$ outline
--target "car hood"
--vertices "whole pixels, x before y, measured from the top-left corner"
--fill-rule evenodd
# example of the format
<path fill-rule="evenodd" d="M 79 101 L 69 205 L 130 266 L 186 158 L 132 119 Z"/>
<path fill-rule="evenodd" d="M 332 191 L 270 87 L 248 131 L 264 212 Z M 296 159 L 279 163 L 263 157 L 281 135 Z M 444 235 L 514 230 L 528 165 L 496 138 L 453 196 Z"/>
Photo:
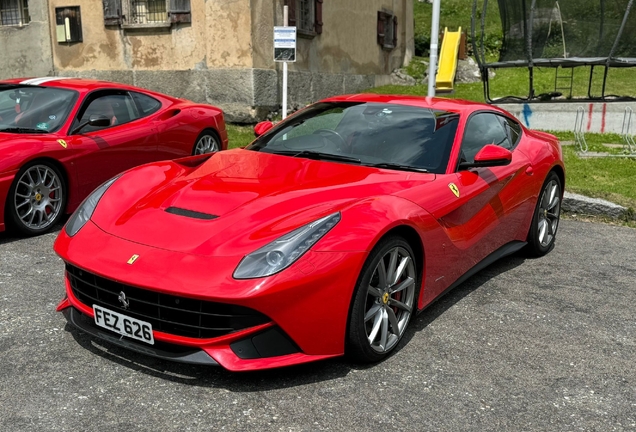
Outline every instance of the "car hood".
<path fill-rule="evenodd" d="M 216 153 L 201 165 L 190 167 L 174 160 L 152 164 L 130 171 L 112 185 L 101 199 L 92 219 L 99 228 L 112 235 L 145 245 L 180 252 L 200 255 L 233 256 L 249 253 L 300 226 L 337 211 L 345 212 L 348 207 L 363 200 L 373 201 L 373 197 L 391 195 L 408 188 L 432 181 L 436 175 L 373 168 L 348 164 L 304 159 L 239 149 Z"/>

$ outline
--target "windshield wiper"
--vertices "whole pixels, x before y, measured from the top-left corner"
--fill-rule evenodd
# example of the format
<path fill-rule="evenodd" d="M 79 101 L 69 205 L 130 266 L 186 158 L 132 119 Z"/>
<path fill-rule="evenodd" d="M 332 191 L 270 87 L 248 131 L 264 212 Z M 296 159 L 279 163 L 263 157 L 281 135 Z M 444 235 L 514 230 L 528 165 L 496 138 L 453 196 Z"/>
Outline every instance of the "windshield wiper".
<path fill-rule="evenodd" d="M 320 160 L 326 160 L 339 161 L 360 164 L 361 160 L 353 157 L 328 153 L 325 153 L 307 150 L 298 151 L 288 150 L 283 150 L 279 151 L 271 152 L 275 154 L 285 155 L 289 155 L 295 157 L 304 157 L 309 159 Z"/>
<path fill-rule="evenodd" d="M 411 171 L 425 173 L 430 172 L 426 169 L 407 165 L 393 163 L 389 163 L 383 162 L 385 163 L 365 164 L 367 166 L 378 168 L 383 168 L 399 170 L 407 171 Z"/>
<path fill-rule="evenodd" d="M 10 128 L 0 129 L 0 132 L 17 133 L 49 133 L 48 131 L 39 129 L 29 128 L 16 127 L 12 127 Z"/>

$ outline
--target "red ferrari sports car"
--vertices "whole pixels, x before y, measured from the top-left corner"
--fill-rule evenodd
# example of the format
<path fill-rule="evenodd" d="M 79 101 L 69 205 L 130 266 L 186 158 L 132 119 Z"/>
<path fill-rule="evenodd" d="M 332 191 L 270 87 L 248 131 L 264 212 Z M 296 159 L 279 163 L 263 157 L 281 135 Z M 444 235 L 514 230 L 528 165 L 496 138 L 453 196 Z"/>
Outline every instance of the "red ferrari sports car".
<path fill-rule="evenodd" d="M 68 221 L 53 246 L 65 263 L 66 295 L 58 307 L 68 321 L 89 334 L 141 353 L 177 361 L 219 365 L 234 371 L 279 367 L 349 354 L 353 359 L 370 362 L 381 360 L 396 348 L 410 320 L 446 291 L 499 258 L 524 248 L 534 255 L 544 255 L 554 247 L 565 177 L 560 145 L 554 135 L 528 130 L 504 110 L 478 103 L 399 96 L 351 95 L 329 98 L 306 108 L 278 124 L 261 123 L 256 130 L 263 132 L 248 148 L 145 165 L 125 172 L 98 187 Z"/>
<path fill-rule="evenodd" d="M 5 224 L 26 235 L 41 234 L 52 228 L 65 213 L 71 213 L 92 190 L 113 176 L 132 167 L 154 161 L 216 151 L 227 148 L 227 137 L 222 110 L 209 105 L 197 104 L 126 85 L 92 80 L 48 77 L 36 79 L 16 79 L 0 81 L 0 232 L 5 230 Z"/>

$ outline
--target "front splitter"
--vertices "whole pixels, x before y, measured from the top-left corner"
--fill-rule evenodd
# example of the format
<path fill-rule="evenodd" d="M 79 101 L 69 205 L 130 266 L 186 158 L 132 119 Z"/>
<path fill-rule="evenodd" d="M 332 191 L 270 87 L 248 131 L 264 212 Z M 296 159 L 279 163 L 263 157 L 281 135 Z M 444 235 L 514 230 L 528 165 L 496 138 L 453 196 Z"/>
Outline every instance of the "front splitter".
<path fill-rule="evenodd" d="M 94 323 L 91 318 L 84 315 L 73 306 L 65 308 L 61 311 L 68 322 L 80 330 L 90 335 L 131 351 L 166 360 L 184 363 L 201 365 L 218 366 L 219 364 L 203 350 L 196 349 L 179 352 L 172 352 L 156 348 L 150 345 L 144 345 L 130 340 L 122 336 L 117 335 L 100 330 Z"/>

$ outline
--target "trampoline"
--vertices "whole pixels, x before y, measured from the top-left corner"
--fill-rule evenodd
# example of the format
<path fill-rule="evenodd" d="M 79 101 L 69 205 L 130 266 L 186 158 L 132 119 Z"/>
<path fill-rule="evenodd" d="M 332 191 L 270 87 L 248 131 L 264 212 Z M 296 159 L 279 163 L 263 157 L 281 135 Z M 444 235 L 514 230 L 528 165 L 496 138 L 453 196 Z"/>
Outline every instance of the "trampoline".
<path fill-rule="evenodd" d="M 636 67 L 636 11 L 632 0 L 475 0 L 473 4 L 471 33 L 474 53 L 481 71 L 485 98 L 488 103 L 511 102 L 538 102 L 546 98 L 535 94 L 533 79 L 534 68 L 539 67 L 555 68 L 555 93 L 547 97 L 558 97 L 560 89 L 567 89 L 568 83 L 571 97 L 572 89 L 573 71 L 575 67 L 590 66 L 590 72 L 587 99 L 577 98 L 578 103 L 582 100 L 634 100 L 633 97 L 605 94 L 609 68 Z M 489 69 L 516 68 L 528 68 L 529 90 L 527 97 L 508 96 L 494 100 L 490 97 Z M 503 32 L 503 41 L 498 61 L 486 61 L 484 38 L 488 1 L 497 1 Z M 603 74 L 601 95 L 592 96 L 594 71 L 601 67 Z"/>

